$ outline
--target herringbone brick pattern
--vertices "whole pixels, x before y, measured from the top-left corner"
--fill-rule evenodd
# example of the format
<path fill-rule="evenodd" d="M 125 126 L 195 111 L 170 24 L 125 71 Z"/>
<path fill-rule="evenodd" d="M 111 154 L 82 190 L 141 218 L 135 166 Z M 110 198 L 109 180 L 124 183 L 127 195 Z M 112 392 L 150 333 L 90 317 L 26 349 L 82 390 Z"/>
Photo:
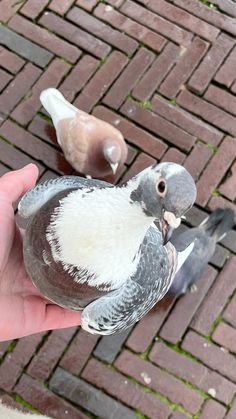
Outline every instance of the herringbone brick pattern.
<path fill-rule="evenodd" d="M 120 168 L 115 181 L 127 179 L 155 161 L 173 161 L 183 164 L 193 175 L 198 187 L 197 203 L 187 216 L 187 225 L 198 225 L 209 211 L 219 206 L 236 209 L 236 5 L 235 0 L 111 0 L 30 0 L 26 1 L 0 0 L 0 174 L 33 161 L 38 165 L 41 178 L 45 179 L 74 172 L 71 166 L 66 162 L 56 141 L 54 129 L 39 104 L 39 93 L 49 86 L 59 87 L 63 94 L 78 107 L 111 123 L 121 130 L 129 146 L 129 153 L 125 166 Z M 25 409 L 32 408 L 56 418 L 152 419 L 236 419 L 236 231 L 232 230 L 219 245 L 197 289 L 178 300 L 163 300 L 131 330 L 116 336 L 97 338 L 77 328 L 44 333 L 0 344 L 0 387 L 4 401 Z"/>

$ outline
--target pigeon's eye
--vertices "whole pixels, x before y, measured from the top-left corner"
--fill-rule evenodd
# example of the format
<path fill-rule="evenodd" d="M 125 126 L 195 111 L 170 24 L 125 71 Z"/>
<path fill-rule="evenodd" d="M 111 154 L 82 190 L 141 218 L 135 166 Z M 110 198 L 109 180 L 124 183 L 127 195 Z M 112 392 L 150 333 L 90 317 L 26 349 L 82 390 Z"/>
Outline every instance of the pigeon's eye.
<path fill-rule="evenodd" d="M 163 197 L 164 196 L 165 196 L 167 188 L 167 186 L 165 180 L 161 179 L 161 181 L 160 179 L 157 185 L 157 191 L 159 195 Z"/>

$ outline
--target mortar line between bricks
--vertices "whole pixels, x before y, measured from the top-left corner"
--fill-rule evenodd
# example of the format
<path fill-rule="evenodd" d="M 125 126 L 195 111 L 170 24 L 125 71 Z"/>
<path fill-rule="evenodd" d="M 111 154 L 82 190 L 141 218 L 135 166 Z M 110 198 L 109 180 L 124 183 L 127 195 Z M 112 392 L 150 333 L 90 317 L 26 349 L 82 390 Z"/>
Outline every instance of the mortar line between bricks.
<path fill-rule="evenodd" d="M 37 18 L 32 18 L 22 13 L 21 10 L 24 7 L 25 3 L 23 3 L 19 10 L 18 10 L 16 14 L 19 14 L 21 17 L 26 18 L 27 18 L 32 22 L 38 25 L 38 20 L 42 17 L 45 12 L 51 11 L 48 7 L 51 0 L 48 0 L 48 2 L 46 6 L 44 8 L 36 17 Z"/>
<path fill-rule="evenodd" d="M 207 97 L 203 96 L 202 95 L 202 99 L 206 101 L 208 104 L 213 105 L 219 109 L 220 110 L 222 110 L 233 117 L 236 118 L 236 113 L 234 113 L 230 110 L 228 108 L 227 112 L 224 108 L 221 107 L 217 104 L 209 100 Z M 222 88 L 222 84 L 221 86 L 220 84 L 215 82 L 211 82 L 204 91 L 204 94 L 210 86 L 214 86 L 220 88 L 222 90 L 223 90 L 230 95 L 231 93 L 231 95 L 236 97 L 235 95 L 228 90 Z M 191 90 L 191 92 L 195 93 L 194 90 Z M 227 134 L 231 136 L 233 135 Z"/>

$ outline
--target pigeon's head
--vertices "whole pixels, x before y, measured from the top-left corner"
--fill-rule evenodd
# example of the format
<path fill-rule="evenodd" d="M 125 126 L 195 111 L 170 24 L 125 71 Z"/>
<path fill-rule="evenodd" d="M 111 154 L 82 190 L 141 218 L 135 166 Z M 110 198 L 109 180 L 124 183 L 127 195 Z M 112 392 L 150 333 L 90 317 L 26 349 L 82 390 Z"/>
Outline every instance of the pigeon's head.
<path fill-rule="evenodd" d="M 146 169 L 135 177 L 136 187 L 131 194 L 131 200 L 140 204 L 146 215 L 154 218 L 159 221 L 164 236 L 165 238 L 170 228 L 177 228 L 181 222 L 181 218 L 192 206 L 196 198 L 196 187 L 193 178 L 183 166 L 175 163 L 165 162 L 153 166 Z"/>

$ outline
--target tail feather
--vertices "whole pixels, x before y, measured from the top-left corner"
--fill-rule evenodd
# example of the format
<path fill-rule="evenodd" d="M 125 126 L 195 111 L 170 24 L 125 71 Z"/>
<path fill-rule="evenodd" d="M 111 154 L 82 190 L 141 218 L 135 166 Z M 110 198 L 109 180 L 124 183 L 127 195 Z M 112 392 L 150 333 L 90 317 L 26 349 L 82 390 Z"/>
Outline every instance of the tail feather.
<path fill-rule="evenodd" d="M 79 110 L 71 104 L 70 104 L 58 90 L 54 88 L 49 88 L 45 90 L 40 94 L 40 100 L 43 106 L 50 115 L 53 121 L 53 123 L 56 129 L 58 123 L 61 119 L 74 117 L 77 111 Z"/>
<path fill-rule="evenodd" d="M 208 217 L 204 220 L 201 226 L 209 236 L 213 237 L 217 241 L 221 240 L 226 233 L 233 227 L 235 223 L 234 218 L 234 211 L 229 208 L 218 208 Z"/>

